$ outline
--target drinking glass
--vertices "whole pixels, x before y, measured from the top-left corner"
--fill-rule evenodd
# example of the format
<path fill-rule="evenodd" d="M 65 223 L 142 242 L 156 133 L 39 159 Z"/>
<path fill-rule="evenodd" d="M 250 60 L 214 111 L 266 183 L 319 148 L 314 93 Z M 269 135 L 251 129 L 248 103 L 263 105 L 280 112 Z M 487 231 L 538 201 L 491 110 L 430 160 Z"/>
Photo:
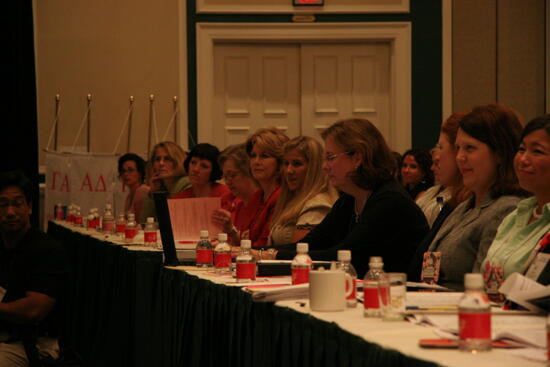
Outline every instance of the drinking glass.
<path fill-rule="evenodd" d="M 382 311 L 382 319 L 385 321 L 398 321 L 404 319 L 406 308 L 406 273 L 387 273 L 387 276 L 389 284 L 389 301 Z"/>

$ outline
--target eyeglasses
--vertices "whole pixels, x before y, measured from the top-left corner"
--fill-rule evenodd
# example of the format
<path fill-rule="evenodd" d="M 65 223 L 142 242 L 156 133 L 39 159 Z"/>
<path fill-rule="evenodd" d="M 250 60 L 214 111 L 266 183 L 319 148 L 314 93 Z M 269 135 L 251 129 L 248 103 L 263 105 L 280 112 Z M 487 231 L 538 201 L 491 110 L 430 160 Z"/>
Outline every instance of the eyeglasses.
<path fill-rule="evenodd" d="M 234 180 L 238 175 L 239 177 L 240 172 L 229 172 L 225 174 L 224 173 L 223 177 L 225 181 L 230 181 Z"/>
<path fill-rule="evenodd" d="M 349 151 L 343 151 L 345 152 L 327 154 L 325 157 L 325 161 L 328 163 L 330 163 L 336 159 L 339 156 L 343 154 L 350 155 L 353 153 Z"/>
<path fill-rule="evenodd" d="M 126 169 L 121 169 L 119 172 L 120 175 L 123 175 L 125 173 L 133 173 L 137 171 L 137 169 L 133 168 L 130 168 Z"/>

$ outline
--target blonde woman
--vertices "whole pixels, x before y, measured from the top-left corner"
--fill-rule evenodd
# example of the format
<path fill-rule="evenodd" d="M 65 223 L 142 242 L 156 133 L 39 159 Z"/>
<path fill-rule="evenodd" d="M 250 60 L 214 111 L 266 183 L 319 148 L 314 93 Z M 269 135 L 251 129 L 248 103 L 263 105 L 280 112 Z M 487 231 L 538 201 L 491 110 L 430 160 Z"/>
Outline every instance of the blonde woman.
<path fill-rule="evenodd" d="M 283 178 L 281 192 L 275 208 L 271 223 L 270 244 L 274 246 L 296 242 L 301 239 L 313 228 L 323 220 L 337 198 L 337 191 L 329 185 L 327 174 L 321 169 L 324 161 L 324 150 L 320 143 L 312 137 L 300 136 L 290 140 L 284 145 L 283 170 Z"/>
<path fill-rule="evenodd" d="M 183 165 L 187 155 L 183 149 L 178 144 L 168 141 L 156 144 L 153 148 L 149 163 L 152 168 L 152 175 L 149 180 L 151 189 L 151 192 L 160 191 L 166 191 L 171 195 L 176 194 L 190 187 L 190 182 L 185 172 Z M 156 217 L 154 203 L 151 197 L 147 197 L 144 203 L 139 222 L 144 223 L 147 217 Z"/>
<path fill-rule="evenodd" d="M 263 247 L 267 245 L 269 235 L 271 218 L 278 198 L 280 194 L 280 187 L 282 179 L 281 170 L 283 158 L 283 146 L 289 139 L 285 134 L 275 128 L 260 128 L 246 140 L 246 149 L 250 159 L 250 170 L 254 179 L 258 182 L 260 189 L 253 195 L 250 205 L 257 208 L 256 213 L 248 228 L 238 235 L 241 239 L 246 238 L 251 239 L 253 247 Z"/>

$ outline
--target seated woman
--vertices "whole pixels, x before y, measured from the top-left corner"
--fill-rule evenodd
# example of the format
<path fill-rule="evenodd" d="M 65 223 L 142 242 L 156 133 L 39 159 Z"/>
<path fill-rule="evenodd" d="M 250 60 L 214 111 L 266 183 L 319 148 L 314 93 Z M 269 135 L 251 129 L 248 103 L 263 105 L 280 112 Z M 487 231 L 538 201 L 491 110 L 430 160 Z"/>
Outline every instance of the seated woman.
<path fill-rule="evenodd" d="M 515 208 L 523 193 L 519 186 L 513 167 L 514 152 L 520 141 L 521 124 L 515 112 L 505 106 L 492 104 L 476 107 L 460 121 L 455 145 L 457 150 L 456 161 L 461 172 L 464 186 L 473 193 L 472 197 L 461 204 L 447 217 L 428 249 L 431 252 L 441 252 L 439 284 L 454 289 L 463 290 L 464 273 L 478 272 L 496 233 L 498 227 L 503 218 Z"/>
<path fill-rule="evenodd" d="M 284 146 L 283 171 L 283 178 L 281 192 L 271 222 L 270 245 L 275 246 L 286 244 L 300 240 L 313 228 L 323 220 L 337 198 L 337 192 L 329 185 L 328 178 L 322 168 L 324 150 L 320 143 L 311 137 L 299 136 L 288 141 Z"/>
<path fill-rule="evenodd" d="M 429 150 L 422 148 L 414 148 L 404 152 L 401 169 L 401 180 L 402 184 L 410 195 L 413 200 L 417 199 L 419 195 L 423 193 L 434 184 L 434 179 L 433 174 L 430 168 L 432 164 L 432 160 Z"/>
<path fill-rule="evenodd" d="M 248 228 L 244 229 L 239 235 L 240 239 L 250 239 L 253 247 L 263 247 L 267 245 L 269 235 L 271 218 L 278 198 L 280 194 L 281 174 L 281 168 L 283 156 L 283 145 L 289 140 L 287 136 L 275 128 L 260 128 L 246 140 L 246 149 L 250 159 L 250 168 L 253 178 L 258 182 L 260 189 L 253 195 L 250 205 L 258 208 Z"/>
<path fill-rule="evenodd" d="M 213 221 L 221 226 L 224 232 L 228 234 L 229 242 L 234 245 L 239 245 L 240 238 L 239 233 L 243 232 L 248 229 L 259 207 L 252 205 L 252 199 L 254 195 L 259 189 L 258 185 L 250 173 L 249 157 L 244 144 L 231 145 L 221 152 L 218 161 L 223 173 L 223 177 L 231 193 L 227 194 L 222 197 L 222 208 L 213 212 Z"/>
<path fill-rule="evenodd" d="M 184 167 L 188 175 L 191 186 L 184 190 L 171 196 L 171 198 L 189 198 L 212 197 L 221 197 L 230 192 L 229 188 L 226 185 L 215 182 L 222 177 L 222 172 L 218 163 L 218 158 L 220 153 L 217 147 L 207 143 L 202 143 L 196 145 L 188 154 L 184 162 Z"/>
<path fill-rule="evenodd" d="M 140 218 L 141 211 L 143 206 L 143 202 L 150 190 L 149 186 L 144 184 L 145 174 L 145 161 L 138 155 L 132 153 L 128 153 L 121 156 L 118 161 L 118 169 L 119 175 L 125 187 L 127 187 L 129 191 L 124 204 L 124 213 L 134 212 L 136 218 Z"/>
<path fill-rule="evenodd" d="M 349 119 L 336 122 L 324 131 L 322 135 L 325 140 L 326 157 L 324 167 L 332 186 L 343 193 L 322 222 L 300 241 L 309 243 L 310 255 L 314 260 L 335 260 L 337 251 L 341 249 L 352 250 L 352 262 L 360 278 L 368 269 L 368 264 L 370 256 L 383 256 L 385 271 L 405 271 L 417 246 L 428 230 L 427 222 L 422 212 L 393 176 L 395 160 L 383 136 L 372 123 L 364 119 Z M 273 255 L 281 259 L 292 259 L 295 255 L 295 244 L 269 249 L 267 257 Z"/>
<path fill-rule="evenodd" d="M 430 168 L 434 176 L 434 186 L 426 190 L 424 193 L 417 196 L 416 203 L 423 211 L 430 226 L 430 228 L 441 211 L 445 201 L 448 201 L 451 195 L 450 190 L 440 183 L 439 178 L 440 153 L 437 147 L 431 150 L 432 158 L 432 164 Z"/>
<path fill-rule="evenodd" d="M 500 225 L 496 235 L 488 251 L 487 256 L 481 267 L 487 286 L 498 289 L 500 282 L 514 272 L 524 273 L 541 249 L 541 243 L 543 239 L 550 231 L 550 115 L 545 115 L 534 119 L 527 124 L 523 131 L 521 144 L 515 156 L 514 165 L 520 186 L 535 195 L 520 202 L 515 210 L 506 217 Z"/>
<path fill-rule="evenodd" d="M 454 113 L 443 122 L 441 127 L 439 139 L 437 144 L 438 166 L 434 173 L 440 185 L 445 188 L 439 195 L 444 197 L 443 203 L 434 198 L 431 203 L 437 205 L 436 210 L 438 213 L 432 224 L 430 231 L 423 240 L 419 246 L 412 260 L 409 268 L 408 279 L 412 281 L 420 281 L 424 254 L 428 249 L 435 236 L 450 213 L 461 203 L 471 196 L 471 192 L 465 188 L 462 182 L 462 177 L 456 161 L 456 154 L 455 143 L 460 121 L 467 113 Z M 424 198 L 429 196 L 429 190 L 417 200 L 417 204 Z M 432 283 L 437 280 L 433 274 L 430 279 L 425 279 L 426 282 Z"/>
<path fill-rule="evenodd" d="M 171 195 L 176 194 L 186 189 L 190 186 L 189 180 L 185 173 L 183 165 L 186 158 L 186 154 L 180 146 L 173 142 L 165 141 L 155 145 L 152 151 L 149 164 L 151 164 L 152 170 L 152 175 L 150 181 L 151 192 L 160 191 L 166 191 Z M 153 200 L 150 195 L 144 200 L 144 204 L 140 218 L 140 223 L 145 223 L 147 217 L 156 217 L 155 207 Z"/>

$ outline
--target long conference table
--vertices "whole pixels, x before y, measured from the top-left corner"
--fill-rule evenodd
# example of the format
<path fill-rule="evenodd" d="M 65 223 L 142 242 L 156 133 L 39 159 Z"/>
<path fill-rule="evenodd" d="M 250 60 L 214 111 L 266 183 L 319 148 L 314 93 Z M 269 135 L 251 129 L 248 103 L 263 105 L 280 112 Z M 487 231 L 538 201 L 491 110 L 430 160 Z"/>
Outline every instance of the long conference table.
<path fill-rule="evenodd" d="M 455 350 L 423 349 L 418 346 L 418 339 L 436 338 L 430 329 L 406 322 L 384 322 L 379 319 L 363 318 L 360 305 L 355 309 L 331 313 L 311 312 L 306 302 L 282 301 L 274 303 L 254 302 L 249 294 L 236 287 L 218 284 L 202 272 L 189 271 L 188 267 L 164 268 L 162 252 L 140 246 L 125 246 L 112 238 L 106 238 L 97 232 L 76 229 L 65 223 L 49 222 L 48 233 L 60 242 L 68 252 L 72 266 L 65 317 L 67 341 L 83 356 L 87 366 L 216 366 L 298 366 L 302 367 L 363 366 L 496 366 L 542 366 L 546 364 L 513 356 L 499 350 L 473 355 Z"/>

